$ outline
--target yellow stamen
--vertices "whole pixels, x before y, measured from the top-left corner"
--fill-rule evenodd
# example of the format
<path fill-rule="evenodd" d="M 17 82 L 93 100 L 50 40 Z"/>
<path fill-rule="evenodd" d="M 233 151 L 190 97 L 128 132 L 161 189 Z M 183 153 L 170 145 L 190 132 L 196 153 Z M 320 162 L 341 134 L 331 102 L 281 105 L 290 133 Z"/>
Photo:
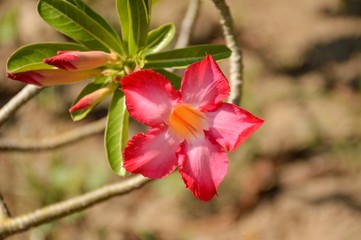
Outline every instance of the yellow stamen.
<path fill-rule="evenodd" d="M 205 115 L 198 110 L 186 104 L 182 104 L 173 108 L 172 112 L 169 119 L 169 125 L 171 129 L 173 129 L 176 134 L 180 137 L 184 139 L 189 139 L 194 138 L 198 136 L 203 133 L 203 130 L 205 126 Z"/>

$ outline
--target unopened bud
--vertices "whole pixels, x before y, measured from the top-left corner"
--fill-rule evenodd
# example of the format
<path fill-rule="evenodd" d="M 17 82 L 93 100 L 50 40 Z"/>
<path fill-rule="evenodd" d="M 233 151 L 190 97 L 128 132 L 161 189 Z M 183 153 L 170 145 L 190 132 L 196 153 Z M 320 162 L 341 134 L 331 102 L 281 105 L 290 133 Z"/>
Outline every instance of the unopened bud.
<path fill-rule="evenodd" d="M 30 84 L 41 86 L 62 85 L 69 84 L 89 79 L 96 76 L 100 74 L 100 71 L 95 70 L 70 72 L 64 70 L 58 69 L 44 69 L 40 70 L 34 70 L 25 72 L 15 73 L 7 73 L 7 77 L 15 80 L 24 82 Z"/>
<path fill-rule="evenodd" d="M 111 84 L 103 88 L 101 88 L 89 94 L 82 97 L 76 104 L 72 106 L 69 110 L 70 113 L 81 110 L 83 110 L 87 109 L 96 105 L 102 101 L 110 94 L 114 91 L 117 85 L 115 84 Z"/>
<path fill-rule="evenodd" d="M 75 51 L 71 50 L 69 51 L 58 51 L 58 55 L 53 57 L 44 59 L 43 62 L 50 65 L 69 71 L 85 70 L 92 69 L 100 67 L 104 65 L 109 61 L 113 59 L 113 55 L 102 51 Z"/>

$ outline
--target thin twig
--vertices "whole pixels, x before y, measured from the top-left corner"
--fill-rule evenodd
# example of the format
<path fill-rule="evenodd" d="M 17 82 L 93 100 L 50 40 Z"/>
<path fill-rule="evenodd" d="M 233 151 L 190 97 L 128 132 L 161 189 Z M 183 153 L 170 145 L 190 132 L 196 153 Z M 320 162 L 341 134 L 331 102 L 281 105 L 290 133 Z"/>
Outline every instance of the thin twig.
<path fill-rule="evenodd" d="M 80 140 L 89 136 L 97 134 L 102 133 L 105 127 L 106 121 L 106 117 L 96 121 L 69 131 L 58 136 L 44 139 L 40 140 L 32 140 L 24 141 L 8 139 L 4 139 L 0 141 L 0 151 L 14 151 L 18 152 L 41 151 L 52 150 L 69 144 Z"/>
<path fill-rule="evenodd" d="M 196 18 L 199 12 L 200 6 L 200 0 L 190 0 L 188 6 L 186 13 L 181 24 L 181 28 L 175 46 L 175 48 L 183 48 L 189 45 L 190 37 L 191 37 L 191 33 L 193 29 Z"/>
<path fill-rule="evenodd" d="M 225 1 L 226 0 L 211 0 L 213 1 L 221 16 L 220 22 L 221 22 L 227 46 L 231 49 L 232 53 L 230 59 L 230 77 L 231 93 L 228 102 L 238 105 L 240 104 L 242 94 L 243 76 L 243 62 L 242 53 L 237 37 L 236 31 L 231 13 L 229 8 Z"/>
<path fill-rule="evenodd" d="M 9 218 L 10 216 L 10 214 L 9 209 L 8 209 L 6 204 L 1 194 L 0 195 L 0 222 L 1 222 Z"/>
<path fill-rule="evenodd" d="M 39 87 L 32 85 L 27 85 L 16 95 L 0 109 L 0 128 L 21 106 L 23 105 L 37 95 L 44 89 L 43 87 Z"/>
<path fill-rule="evenodd" d="M 8 218 L 6 221 L 0 222 L 0 239 L 11 235 L 25 231 L 32 227 L 64 217 L 88 208 L 96 204 L 104 201 L 116 196 L 124 195 L 132 191 L 140 188 L 151 180 L 140 175 L 135 176 L 132 176 L 118 183 L 112 184 L 98 189 L 80 196 L 42 208 L 28 214 L 12 218 Z"/>

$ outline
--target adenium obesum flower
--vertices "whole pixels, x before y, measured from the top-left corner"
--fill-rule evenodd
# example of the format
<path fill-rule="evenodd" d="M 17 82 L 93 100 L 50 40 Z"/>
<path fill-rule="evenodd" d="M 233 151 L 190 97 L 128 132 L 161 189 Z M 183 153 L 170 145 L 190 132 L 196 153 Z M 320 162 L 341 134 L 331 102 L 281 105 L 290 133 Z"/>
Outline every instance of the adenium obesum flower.
<path fill-rule="evenodd" d="M 195 196 L 204 201 L 210 200 L 216 193 L 219 185 L 226 175 L 228 166 L 228 158 L 226 151 L 233 151 L 262 125 L 263 121 L 245 110 L 232 104 L 221 102 L 229 96 L 230 88 L 227 80 L 212 57 L 208 54 L 205 59 L 200 62 L 190 65 L 185 71 L 179 91 L 174 89 L 168 80 L 162 75 L 151 70 L 143 70 L 137 71 L 123 78 L 121 83 L 126 99 L 126 104 L 130 115 L 136 120 L 152 128 L 145 133 L 139 133 L 130 140 L 124 151 L 124 167 L 128 172 L 139 173 L 150 178 L 161 178 L 167 176 L 179 166 L 179 171 L 186 186 Z"/>
<path fill-rule="evenodd" d="M 94 106 L 102 101 L 110 94 L 116 89 L 117 85 L 115 84 L 111 84 L 103 88 L 101 88 L 91 93 L 86 95 L 80 99 L 77 103 L 72 106 L 69 110 L 70 113 L 81 110 L 84 110 Z"/>
<path fill-rule="evenodd" d="M 95 69 L 94 70 L 78 71 L 71 72 L 60 69 L 43 69 L 39 70 L 35 70 L 23 72 L 15 73 L 7 73 L 7 77 L 16 80 L 21 81 L 26 83 L 40 86 L 61 85 L 74 83 L 94 77 L 98 76 L 101 72 Z"/>
<path fill-rule="evenodd" d="M 43 62 L 50 65 L 69 71 L 86 70 L 96 68 L 105 65 L 109 61 L 113 59 L 113 55 L 102 51 L 80 51 L 70 50 L 68 51 L 58 51 L 56 56 L 44 59 Z"/>

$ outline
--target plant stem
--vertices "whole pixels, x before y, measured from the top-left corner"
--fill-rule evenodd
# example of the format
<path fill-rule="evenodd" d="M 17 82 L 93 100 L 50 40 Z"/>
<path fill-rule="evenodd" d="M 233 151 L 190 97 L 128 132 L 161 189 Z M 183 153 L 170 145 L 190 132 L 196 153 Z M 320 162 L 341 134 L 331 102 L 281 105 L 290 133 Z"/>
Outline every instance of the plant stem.
<path fill-rule="evenodd" d="M 70 215 L 88 208 L 96 204 L 104 201 L 116 196 L 124 195 L 132 191 L 140 188 L 151 180 L 140 175 L 135 176 L 132 176 L 118 183 L 108 185 L 98 189 L 62 202 L 56 203 L 30 213 L 16 217 L 8 218 L 4 221 L 0 221 L 0 239 L 25 231 L 30 228 Z"/>
<path fill-rule="evenodd" d="M 99 120 L 88 124 L 57 136 L 40 140 L 40 141 L 33 140 L 23 141 L 16 139 L 17 140 L 5 139 L 0 141 L 0 151 L 18 151 L 23 152 L 52 150 L 69 144 L 80 140 L 93 135 L 98 134 L 103 132 L 105 127 L 106 121 L 106 117 Z"/>
<path fill-rule="evenodd" d="M 0 223 L 10 217 L 10 213 L 8 207 L 7 209 L 7 205 L 6 205 L 4 200 L 1 194 L 0 195 Z"/>
<path fill-rule="evenodd" d="M 0 127 L 12 116 L 13 116 L 18 109 L 24 104 L 40 93 L 44 88 L 43 87 L 39 87 L 32 85 L 27 85 L 16 95 L 7 103 L 0 109 Z"/>
<path fill-rule="evenodd" d="M 242 53 L 237 37 L 236 31 L 231 13 L 229 8 L 225 1 L 226 0 L 212 0 L 219 12 L 221 17 L 220 21 L 222 25 L 223 31 L 227 46 L 232 52 L 230 59 L 230 80 L 231 92 L 229 97 L 228 102 L 238 105 L 240 105 L 242 95 L 243 79 L 243 60 Z"/>
<path fill-rule="evenodd" d="M 200 6 L 200 0 L 190 0 L 188 6 L 187 10 L 182 22 L 180 32 L 178 36 L 177 41 L 175 45 L 175 48 L 183 48 L 189 45 L 190 37 L 191 37 L 191 33 L 193 29 L 196 18 L 199 12 Z"/>

